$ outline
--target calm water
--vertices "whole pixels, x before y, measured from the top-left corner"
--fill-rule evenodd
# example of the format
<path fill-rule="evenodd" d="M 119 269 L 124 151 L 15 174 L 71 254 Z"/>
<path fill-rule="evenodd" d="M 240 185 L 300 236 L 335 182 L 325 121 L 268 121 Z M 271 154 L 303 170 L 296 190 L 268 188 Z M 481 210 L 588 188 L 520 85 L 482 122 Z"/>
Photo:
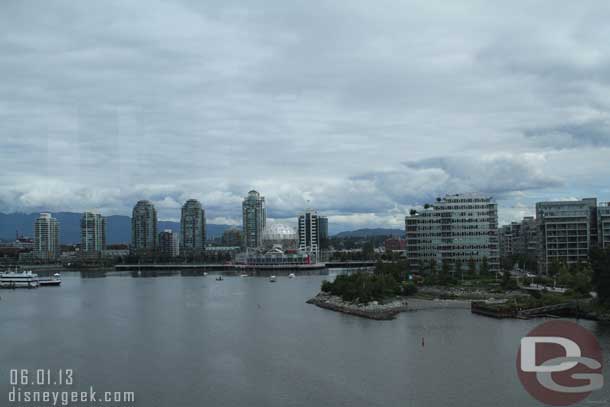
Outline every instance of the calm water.
<path fill-rule="evenodd" d="M 171 277 L 149 278 L 113 277 L 84 279 L 66 276 L 61 288 L 0 291 L 0 405 L 8 405 L 9 369 L 74 369 L 75 383 L 66 389 L 84 391 L 92 385 L 99 391 L 135 391 L 137 406 L 386 406 L 393 405 L 426 406 L 538 406 L 520 386 L 514 367 L 519 339 L 542 320 L 496 320 L 473 315 L 466 309 L 433 309 L 402 314 L 396 321 L 371 321 L 327 311 L 304 303 L 319 290 L 321 276 L 281 278 L 273 285 L 264 278 L 227 278 L 219 283 L 212 277 Z M 610 326 L 584 321 L 580 322 L 596 334 L 605 350 L 606 367 L 610 353 Z M 610 384 L 589 399 L 610 406 Z M 421 346 L 421 337 L 425 337 L 425 347 Z M 610 381 L 606 368 L 606 383 Z"/>

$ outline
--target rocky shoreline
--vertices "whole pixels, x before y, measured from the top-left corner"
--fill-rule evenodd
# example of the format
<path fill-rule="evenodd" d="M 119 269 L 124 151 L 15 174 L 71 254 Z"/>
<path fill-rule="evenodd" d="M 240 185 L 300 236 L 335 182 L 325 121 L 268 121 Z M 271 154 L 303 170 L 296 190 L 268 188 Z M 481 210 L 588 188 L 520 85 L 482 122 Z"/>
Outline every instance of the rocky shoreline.
<path fill-rule="evenodd" d="M 306 303 L 315 305 L 322 308 L 360 317 L 376 320 L 392 320 L 401 312 L 407 311 L 407 300 L 403 297 L 395 297 L 394 299 L 381 303 L 374 301 L 366 304 L 349 302 L 343 301 L 340 297 L 321 292 L 317 295 L 306 302 Z"/>

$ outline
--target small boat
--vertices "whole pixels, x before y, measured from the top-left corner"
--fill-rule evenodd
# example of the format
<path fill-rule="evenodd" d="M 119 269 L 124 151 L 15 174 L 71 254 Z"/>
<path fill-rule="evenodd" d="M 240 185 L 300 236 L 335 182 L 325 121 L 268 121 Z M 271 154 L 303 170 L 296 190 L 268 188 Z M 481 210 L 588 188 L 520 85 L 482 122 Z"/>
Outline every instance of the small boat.
<path fill-rule="evenodd" d="M 273 275 L 271 277 L 270 275 L 269 281 L 272 282 L 276 282 L 276 277 L 277 276 Z"/>
<path fill-rule="evenodd" d="M 54 272 L 53 277 L 58 278 L 61 276 L 60 273 L 55 273 Z"/>
<path fill-rule="evenodd" d="M 216 278 L 216 281 L 222 281 L 223 279 L 222 275 L 218 275 Z"/>
<path fill-rule="evenodd" d="M 291 273 L 287 276 L 290 278 L 294 278 L 297 276 L 293 273 Z"/>
<path fill-rule="evenodd" d="M 61 284 L 61 279 L 57 277 L 53 277 L 51 278 L 43 278 L 39 279 L 39 285 L 42 286 L 60 286 Z"/>
<path fill-rule="evenodd" d="M 209 274 L 207 272 L 203 272 L 203 276 L 207 276 Z"/>
<path fill-rule="evenodd" d="M 248 277 L 248 274 L 243 273 L 239 275 L 241 276 L 239 277 Z"/>

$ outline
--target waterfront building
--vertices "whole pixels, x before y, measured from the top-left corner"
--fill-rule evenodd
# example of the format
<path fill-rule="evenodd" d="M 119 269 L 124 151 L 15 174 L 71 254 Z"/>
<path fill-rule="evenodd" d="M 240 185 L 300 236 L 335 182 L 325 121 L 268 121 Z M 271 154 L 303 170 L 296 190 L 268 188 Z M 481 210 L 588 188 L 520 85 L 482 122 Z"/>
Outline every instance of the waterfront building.
<path fill-rule="evenodd" d="M 597 235 L 598 229 L 597 220 L 597 198 L 586 198 L 579 201 L 563 201 L 541 202 L 536 203 L 536 218 L 538 225 L 538 249 L 539 271 L 548 274 L 550 266 L 556 263 L 572 264 L 588 261 L 590 248 L 597 246 Z"/>
<path fill-rule="evenodd" d="M 242 238 L 242 233 L 240 229 L 235 227 L 227 228 L 223 233 L 221 241 L 224 246 L 231 247 L 240 247 L 243 241 Z"/>
<path fill-rule="evenodd" d="M 410 215 L 405 218 L 407 258 L 413 269 L 424 267 L 432 261 L 436 261 L 438 269 L 443 262 L 454 263 L 458 261 L 465 266 L 469 261 L 474 260 L 479 269 L 485 261 L 490 272 L 499 271 L 498 244 L 497 205 L 493 198 L 475 193 L 467 194 L 447 195 L 443 198 L 437 198 L 436 202 L 425 206 L 422 211 L 412 210 Z"/>
<path fill-rule="evenodd" d="M 598 233 L 598 243 L 601 248 L 610 248 L 610 201 L 599 205 L 597 209 Z"/>
<path fill-rule="evenodd" d="M 86 212 L 82 214 L 80 226 L 81 230 L 81 243 L 80 252 L 84 255 L 100 255 L 105 248 L 106 242 L 106 225 L 105 218 L 99 214 L 91 212 Z"/>
<path fill-rule="evenodd" d="M 318 224 L 319 238 L 320 250 L 328 250 L 329 246 L 328 218 L 325 216 L 318 216 Z"/>
<path fill-rule="evenodd" d="M 513 241 L 512 228 L 512 222 L 511 224 L 503 226 L 498 229 L 498 250 L 500 259 L 508 258 L 513 256 L 513 250 L 512 245 Z"/>
<path fill-rule="evenodd" d="M 243 226 L 243 235 L 244 245 L 247 249 L 260 247 L 262 243 L 262 234 L 266 224 L 266 215 L 265 198 L 260 195 L 256 190 L 250 190 L 248 195 L 244 200 L 242 204 Z"/>
<path fill-rule="evenodd" d="M 319 224 L 317 211 L 313 209 L 308 209 L 298 215 L 298 245 L 300 250 L 311 254 L 315 262 L 317 262 L 319 258 L 319 250 L 320 246 L 319 233 Z"/>
<path fill-rule="evenodd" d="M 34 258 L 45 261 L 51 261 L 56 260 L 60 254 L 59 222 L 48 213 L 41 213 L 35 222 L 34 229 Z"/>
<path fill-rule="evenodd" d="M 133 253 L 140 255 L 153 255 L 157 250 L 158 245 L 157 224 L 157 213 L 153 204 L 147 200 L 140 200 L 134 207 L 132 213 L 132 238 L 131 249 Z"/>
<path fill-rule="evenodd" d="M 166 229 L 159 234 L 159 252 L 162 256 L 169 257 L 178 257 L 180 253 L 180 247 L 178 234 L 174 232 L 170 229 Z"/>
<path fill-rule="evenodd" d="M 534 271 L 538 253 L 537 247 L 538 245 L 538 227 L 534 217 L 529 216 L 524 218 L 519 222 L 512 222 L 499 228 L 498 232 L 499 250 L 500 258 L 507 267 L 515 260 L 519 260 L 523 266 L 528 268 L 528 271 Z"/>
<path fill-rule="evenodd" d="M 181 251 L 185 254 L 200 254 L 205 250 L 206 230 L 205 212 L 200 202 L 194 199 L 190 199 L 182 206 L 181 213 L 181 218 L 180 241 Z"/>
<path fill-rule="evenodd" d="M 521 223 L 521 238 L 523 242 L 522 245 L 522 254 L 526 257 L 535 261 L 537 260 L 538 250 L 538 228 L 537 223 L 534 217 L 530 216 L 528 217 L 524 217 Z"/>

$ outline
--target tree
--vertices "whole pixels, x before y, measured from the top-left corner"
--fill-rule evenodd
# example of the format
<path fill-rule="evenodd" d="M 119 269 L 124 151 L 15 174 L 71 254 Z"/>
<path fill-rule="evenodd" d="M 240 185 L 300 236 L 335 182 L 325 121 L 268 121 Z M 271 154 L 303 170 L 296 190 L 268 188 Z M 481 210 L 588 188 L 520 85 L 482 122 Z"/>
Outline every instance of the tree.
<path fill-rule="evenodd" d="M 448 260 L 447 259 L 443 259 L 442 262 L 441 273 L 445 276 L 447 276 L 449 274 L 450 268 L 450 264 Z"/>
<path fill-rule="evenodd" d="M 501 285 L 503 289 L 508 290 L 512 290 L 517 288 L 517 284 L 515 280 L 514 279 L 513 280 L 509 271 L 504 271 L 502 280 Z"/>
<path fill-rule="evenodd" d="M 454 276 L 458 276 L 461 275 L 462 269 L 462 263 L 460 259 L 456 259 L 454 262 Z"/>
<path fill-rule="evenodd" d="M 597 292 L 598 297 L 601 303 L 605 303 L 610 305 L 610 248 L 606 248 L 604 249 L 592 249 L 590 257 L 590 262 L 593 273 L 592 280 L 593 286 Z"/>
<path fill-rule="evenodd" d="M 489 274 L 489 268 L 488 261 L 487 257 L 483 257 L 479 270 L 481 275 L 485 275 Z"/>
<path fill-rule="evenodd" d="M 437 263 L 435 259 L 431 259 L 429 264 L 429 268 L 430 274 L 434 275 L 435 274 L 437 273 Z"/>
<path fill-rule="evenodd" d="M 553 258 L 553 259 L 548 267 L 548 274 L 552 276 L 556 276 L 559 275 L 562 270 L 562 266 L 565 264 L 556 258 Z"/>
<path fill-rule="evenodd" d="M 470 275 L 475 275 L 477 270 L 476 269 L 476 262 L 473 257 L 468 260 L 468 270 Z"/>

